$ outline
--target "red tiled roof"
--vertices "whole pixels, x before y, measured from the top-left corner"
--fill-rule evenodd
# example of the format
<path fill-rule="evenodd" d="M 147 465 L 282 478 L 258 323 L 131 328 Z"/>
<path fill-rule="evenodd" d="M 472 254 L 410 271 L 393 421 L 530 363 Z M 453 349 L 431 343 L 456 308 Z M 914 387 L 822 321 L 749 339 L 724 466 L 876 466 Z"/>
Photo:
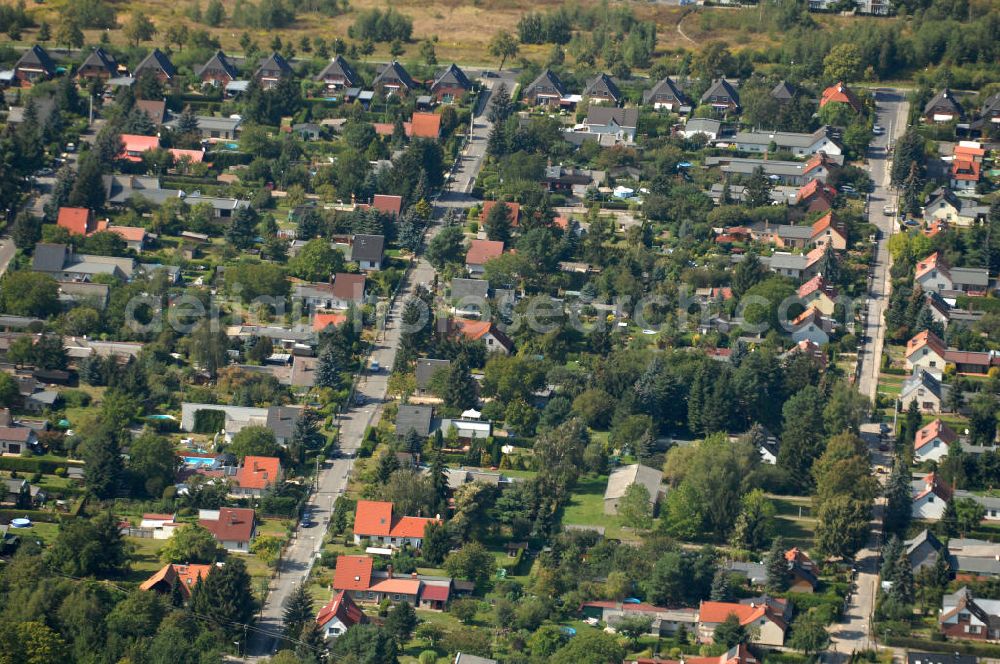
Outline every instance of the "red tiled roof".
<path fill-rule="evenodd" d="M 375 194 L 372 201 L 372 206 L 380 212 L 393 214 L 398 216 L 401 212 L 402 204 L 402 197 L 395 195 Z"/>
<path fill-rule="evenodd" d="M 126 134 L 121 134 L 121 140 L 123 145 L 123 149 L 119 156 L 119 158 L 137 162 L 141 160 L 141 153 L 159 148 L 160 146 L 159 138 L 155 136 L 149 136 Z"/>
<path fill-rule="evenodd" d="M 347 320 L 347 316 L 345 314 L 335 313 L 317 313 L 313 315 L 312 322 L 313 331 L 320 331 L 324 329 L 329 325 L 337 326 L 343 323 Z"/>
<path fill-rule="evenodd" d="M 367 536 L 388 536 L 392 527 L 392 514 L 393 506 L 391 502 L 359 500 L 357 504 L 353 531 L 356 535 Z"/>
<path fill-rule="evenodd" d="M 423 538 L 427 524 L 433 522 L 437 522 L 437 520 L 432 518 L 408 516 L 404 516 L 392 525 L 389 533 L 389 537 Z"/>
<path fill-rule="evenodd" d="M 914 449 L 920 449 L 931 442 L 935 439 L 939 439 L 947 445 L 949 445 L 958 440 L 958 434 L 940 419 L 937 418 L 917 431 L 914 442 Z"/>
<path fill-rule="evenodd" d="M 813 237 L 815 237 L 829 228 L 839 234 L 843 237 L 844 235 L 840 228 L 840 226 L 832 210 L 830 211 L 813 223 L 812 228 Z"/>
<path fill-rule="evenodd" d="M 483 265 L 488 261 L 502 255 L 504 247 L 503 241 L 481 240 L 476 239 L 471 241 L 466 258 L 466 265 Z"/>
<path fill-rule="evenodd" d="M 334 297 L 343 300 L 353 302 L 360 302 L 363 298 L 365 288 L 366 278 L 365 274 L 341 273 L 335 275 L 332 291 Z"/>
<path fill-rule="evenodd" d="M 508 208 L 512 226 L 517 227 L 519 224 L 520 204 L 515 202 L 505 202 L 505 203 Z M 499 201 L 484 201 L 482 210 L 480 216 L 480 221 L 485 221 L 490 211 Z"/>
<path fill-rule="evenodd" d="M 254 510 L 246 508 L 234 508 L 224 507 L 219 509 L 219 520 L 200 519 L 198 523 L 212 533 L 218 541 L 249 542 L 253 534 L 255 518 Z"/>
<path fill-rule="evenodd" d="M 338 590 L 366 590 L 370 587 L 373 564 L 372 558 L 368 556 L 356 555 L 341 555 L 337 559 L 333 580 L 333 589 Z"/>
<path fill-rule="evenodd" d="M 755 605 L 723 602 L 702 601 L 700 606 L 699 619 L 701 623 L 715 624 L 724 622 L 730 614 L 735 614 L 739 620 L 741 625 L 748 625 L 764 617 L 784 628 L 786 627 L 784 619 L 778 615 L 765 603 Z"/>
<path fill-rule="evenodd" d="M 800 286 L 797 291 L 798 298 L 805 298 L 818 291 L 833 299 L 837 298 L 837 292 L 821 275 L 817 275 L 812 278 Z"/>
<path fill-rule="evenodd" d="M 338 619 L 347 627 L 367 623 L 368 619 L 366 615 L 347 593 L 340 591 L 319 611 L 316 620 L 317 625 L 322 628 L 334 618 Z"/>
<path fill-rule="evenodd" d="M 977 159 L 985 156 L 985 149 L 981 147 L 974 147 L 971 145 L 959 145 L 954 148 L 953 154 L 956 158 L 961 157 L 965 157 L 976 161 Z"/>
<path fill-rule="evenodd" d="M 92 229 L 93 218 L 91 210 L 86 208 L 68 207 L 60 207 L 58 212 L 57 225 L 68 230 L 71 234 L 82 235 L 87 235 Z"/>
<path fill-rule="evenodd" d="M 151 513 L 145 513 L 141 516 L 143 520 L 173 521 L 175 515 L 171 514 Z"/>
<path fill-rule="evenodd" d="M 424 584 L 420 597 L 421 601 L 432 601 L 447 602 L 450 596 L 450 584 L 447 585 L 443 584 L 432 585 Z"/>
<path fill-rule="evenodd" d="M 193 163 L 202 163 L 204 159 L 204 151 L 200 150 L 181 149 L 171 148 L 169 151 L 173 157 L 175 162 L 179 162 L 184 158 L 188 158 Z"/>
<path fill-rule="evenodd" d="M 820 108 L 831 102 L 847 103 L 857 112 L 862 111 L 862 105 L 855 93 L 842 82 L 838 83 L 827 88 L 823 91 L 820 103 Z"/>
<path fill-rule="evenodd" d="M 798 190 L 796 199 L 798 204 L 817 196 L 832 202 L 838 191 L 833 187 L 828 185 L 819 179 L 812 179 Z"/>
<path fill-rule="evenodd" d="M 943 358 L 947 362 L 954 364 L 977 365 L 987 368 L 996 363 L 993 356 L 989 352 L 965 351 L 950 349 L 946 349 Z"/>
<path fill-rule="evenodd" d="M 422 582 L 417 579 L 388 578 L 380 581 L 371 586 L 369 589 L 375 592 L 411 595 L 419 595 Z"/>
<path fill-rule="evenodd" d="M 435 113 L 419 112 L 415 112 L 411 119 L 411 131 L 409 132 L 413 137 L 435 139 L 440 138 L 441 116 Z"/>
<path fill-rule="evenodd" d="M 950 499 L 952 495 L 952 490 L 950 486 L 938 478 L 937 474 L 932 472 L 925 476 L 924 481 L 924 488 L 914 497 L 914 501 L 921 499 L 931 493 L 946 501 Z"/>
<path fill-rule="evenodd" d="M 822 312 L 814 306 L 810 306 L 791 322 L 796 328 L 811 321 L 822 327 Z"/>
<path fill-rule="evenodd" d="M 935 269 L 946 269 L 947 267 L 941 259 L 938 252 L 934 252 L 929 256 L 918 262 L 915 268 L 915 279 L 919 279 Z"/>
<path fill-rule="evenodd" d="M 957 180 L 978 182 L 980 178 L 981 166 L 979 162 L 968 159 L 962 159 L 956 158 L 952 163 L 951 174 L 952 178 Z"/>
<path fill-rule="evenodd" d="M 126 226 L 108 225 L 101 230 L 114 233 L 118 235 L 127 242 L 140 242 L 145 240 L 146 232 L 144 228 Z"/>
<path fill-rule="evenodd" d="M 29 441 L 34 432 L 32 428 L 19 426 L 15 427 L 7 426 L 0 426 L 0 440 L 11 442 L 19 442 L 23 443 Z"/>
<path fill-rule="evenodd" d="M 140 585 L 140 589 L 146 591 L 153 589 L 162 582 L 165 590 L 169 590 L 173 585 L 175 579 L 179 581 L 181 591 L 186 597 L 190 597 L 193 586 L 206 577 L 212 569 L 212 565 L 192 564 L 167 564 L 148 579 Z"/>
<path fill-rule="evenodd" d="M 276 484 L 281 472 L 280 460 L 274 457 L 246 456 L 243 464 L 238 470 L 236 476 L 237 485 L 241 488 L 250 489 L 263 489 Z"/>
<path fill-rule="evenodd" d="M 943 359 L 947 350 L 945 343 L 935 334 L 929 330 L 923 330 L 908 341 L 905 353 L 905 357 L 909 357 L 914 353 L 922 348 L 926 345 Z"/>

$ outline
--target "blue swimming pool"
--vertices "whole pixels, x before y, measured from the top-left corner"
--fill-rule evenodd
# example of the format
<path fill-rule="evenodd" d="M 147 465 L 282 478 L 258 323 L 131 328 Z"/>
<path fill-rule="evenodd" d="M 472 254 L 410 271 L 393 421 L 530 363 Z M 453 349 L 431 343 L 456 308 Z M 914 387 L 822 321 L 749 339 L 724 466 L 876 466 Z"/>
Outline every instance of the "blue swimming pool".
<path fill-rule="evenodd" d="M 185 456 L 183 459 L 186 465 L 193 466 L 211 466 L 215 463 L 215 459 L 212 457 L 193 457 Z"/>

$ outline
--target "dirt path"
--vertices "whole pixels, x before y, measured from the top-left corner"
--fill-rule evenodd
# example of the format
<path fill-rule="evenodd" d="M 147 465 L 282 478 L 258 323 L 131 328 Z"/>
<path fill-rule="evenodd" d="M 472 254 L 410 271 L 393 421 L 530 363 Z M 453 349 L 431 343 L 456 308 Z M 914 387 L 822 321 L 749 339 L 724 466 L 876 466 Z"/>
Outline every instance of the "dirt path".
<path fill-rule="evenodd" d="M 697 45 L 697 42 L 684 33 L 682 26 L 684 19 L 690 14 L 686 11 L 679 19 L 676 25 L 676 29 L 679 35 L 684 39 L 693 44 Z"/>

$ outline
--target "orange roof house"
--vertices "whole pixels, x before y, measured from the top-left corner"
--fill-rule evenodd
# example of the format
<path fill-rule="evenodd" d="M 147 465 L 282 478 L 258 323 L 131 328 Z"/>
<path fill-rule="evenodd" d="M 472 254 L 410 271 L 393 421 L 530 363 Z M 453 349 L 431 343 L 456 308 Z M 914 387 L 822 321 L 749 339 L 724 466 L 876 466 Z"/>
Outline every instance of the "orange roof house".
<path fill-rule="evenodd" d="M 119 159 L 123 159 L 134 162 L 141 162 L 144 152 L 157 149 L 161 146 L 157 136 L 149 136 L 126 134 L 122 134 L 121 139 L 123 146 L 122 152 L 118 156 Z"/>
<path fill-rule="evenodd" d="M 372 201 L 372 207 L 381 212 L 398 216 L 401 214 L 402 204 L 402 197 L 395 195 L 375 194 Z"/>
<path fill-rule="evenodd" d="M 93 211 L 87 208 L 67 207 L 60 207 L 58 212 L 57 225 L 68 230 L 70 234 L 77 235 L 88 235 L 96 229 Z"/>
<path fill-rule="evenodd" d="M 481 271 L 483 265 L 487 262 L 502 255 L 504 249 L 504 245 L 503 241 L 483 240 L 476 239 L 471 241 L 466 257 L 466 266 L 472 271 Z"/>
<path fill-rule="evenodd" d="M 938 252 L 934 252 L 923 260 L 919 260 L 915 268 L 915 280 L 918 280 L 925 275 L 933 271 L 942 267 L 947 267 L 941 259 Z"/>
<path fill-rule="evenodd" d="M 828 203 L 832 203 L 837 194 L 837 190 L 819 179 L 812 179 L 806 184 L 799 188 L 796 197 L 797 204 L 808 204 L 816 197 L 825 199 Z"/>
<path fill-rule="evenodd" d="M 509 353 L 514 349 L 513 342 L 491 321 L 485 321 L 456 318 L 449 321 L 449 328 L 453 331 L 469 340 L 483 341 L 486 345 L 488 351 L 501 351 Z"/>
<path fill-rule="evenodd" d="M 265 490 L 280 484 L 282 472 L 280 460 L 274 457 L 246 456 L 243 464 L 237 471 L 235 492 L 241 495 L 261 496 Z"/>
<path fill-rule="evenodd" d="M 440 523 L 440 519 L 413 516 L 393 517 L 393 503 L 381 501 L 358 501 L 356 511 L 353 531 L 356 545 L 361 543 L 363 537 L 391 546 L 407 544 L 419 548 L 422 543 L 425 528 L 430 523 Z"/>
<path fill-rule="evenodd" d="M 341 591 L 334 595 L 328 603 L 321 608 L 316 618 L 316 623 L 326 638 L 339 636 L 351 627 L 360 624 L 365 624 L 369 622 L 367 615 L 360 609 L 348 593 Z"/>
<path fill-rule="evenodd" d="M 817 246 L 825 246 L 829 244 L 834 250 L 844 250 L 847 246 L 847 237 L 843 224 L 834 214 L 832 209 L 812 224 L 812 236 L 810 242 Z"/>
<path fill-rule="evenodd" d="M 820 109 L 830 103 L 845 103 L 851 106 L 855 112 L 860 113 L 863 109 L 863 105 L 855 93 L 842 82 L 838 82 L 824 90 L 820 101 Z"/>
<path fill-rule="evenodd" d="M 164 594 L 172 592 L 174 582 L 178 583 L 181 592 L 185 599 L 189 599 L 194 586 L 208 575 L 213 565 L 197 564 L 167 564 L 139 586 L 142 591 L 153 590 Z"/>
<path fill-rule="evenodd" d="M 508 202 L 504 201 L 509 210 L 509 215 L 512 227 L 517 227 L 519 224 L 520 204 L 515 202 Z M 499 201 L 484 201 L 482 210 L 480 216 L 480 221 L 484 223 L 490 211 Z"/>
<path fill-rule="evenodd" d="M 340 313 L 314 313 L 312 320 L 312 327 L 314 331 L 321 331 L 330 325 L 335 327 L 343 323 L 347 320 L 346 314 Z"/>
<path fill-rule="evenodd" d="M 371 557 L 362 555 L 341 555 L 337 559 L 333 580 L 333 590 L 366 590 L 370 587 L 373 568 L 373 561 Z"/>
<path fill-rule="evenodd" d="M 742 626 L 756 626 L 755 641 L 764 645 L 783 646 L 785 635 L 788 629 L 791 615 L 791 607 L 787 600 L 767 597 L 767 596 L 738 603 L 703 601 L 700 606 L 699 615 L 699 638 L 704 642 L 711 642 L 714 635 L 715 627 L 724 622 L 731 615 L 735 615 Z"/>
<path fill-rule="evenodd" d="M 441 116 L 435 113 L 419 112 L 415 112 L 412 117 L 410 122 L 411 128 L 409 135 L 416 138 L 439 139 L 441 131 Z"/>
<path fill-rule="evenodd" d="M 940 419 L 936 419 L 917 431 L 914 441 L 914 456 L 921 461 L 929 459 L 937 460 L 946 455 L 950 446 L 959 440 L 958 434 Z"/>
<path fill-rule="evenodd" d="M 930 330 L 923 330 L 908 341 L 904 355 L 907 369 L 912 370 L 917 367 L 928 370 L 942 372 L 946 361 L 947 349 L 946 343 Z"/>
<path fill-rule="evenodd" d="M 224 507 L 217 510 L 200 510 L 198 523 L 211 532 L 217 541 L 228 551 L 248 552 L 255 532 L 255 513 L 253 509 Z"/>

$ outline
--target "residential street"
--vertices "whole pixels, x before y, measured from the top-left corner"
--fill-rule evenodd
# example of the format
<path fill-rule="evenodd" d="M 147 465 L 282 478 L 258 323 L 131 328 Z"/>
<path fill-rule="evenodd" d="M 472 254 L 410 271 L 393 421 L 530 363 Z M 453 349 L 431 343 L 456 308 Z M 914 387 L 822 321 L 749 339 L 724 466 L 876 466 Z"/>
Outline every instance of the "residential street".
<path fill-rule="evenodd" d="M 367 371 L 358 380 L 355 403 L 359 403 L 340 418 L 340 448 L 345 458 L 333 460 L 319 473 L 318 488 L 310 500 L 310 507 L 319 526 L 309 529 L 298 527 L 279 564 L 278 575 L 270 584 L 270 591 L 262 611 L 255 635 L 250 641 L 249 654 L 256 658 L 269 656 L 278 646 L 276 635 L 280 634 L 283 603 L 297 584 L 308 578 L 309 572 L 318 555 L 335 500 L 346 488 L 353 467 L 354 455 L 368 426 L 378 421 L 386 395 L 388 378 L 394 362 L 400 335 L 399 322 L 403 303 L 419 284 L 432 282 L 435 270 L 420 256 L 404 276 L 399 291 L 390 308 L 387 325 L 372 351 L 368 362 L 376 361 L 381 370 L 374 373 Z M 477 108 L 470 142 L 450 177 L 449 183 L 434 206 L 434 217 L 424 242 L 429 242 L 442 226 L 440 221 L 450 209 L 463 209 L 474 203 L 469 195 L 485 156 L 485 148 L 490 129 L 485 113 L 494 86 L 503 80 L 511 89 L 514 77 L 505 71 L 504 77 L 487 79 L 490 90 L 484 93 Z"/>
<path fill-rule="evenodd" d="M 876 256 L 872 267 L 873 275 L 871 290 L 868 297 L 864 328 L 864 344 L 857 384 L 859 391 L 873 401 L 876 395 L 880 362 L 884 342 L 885 326 L 883 313 L 888 304 L 890 286 L 888 240 L 895 228 L 894 215 L 886 215 L 883 210 L 886 206 L 896 208 L 895 198 L 889 186 L 891 161 L 886 149 L 890 142 L 894 144 L 905 131 L 909 105 L 902 90 L 881 89 L 876 91 L 878 110 L 876 123 L 886 128 L 886 134 L 875 137 L 868 151 L 868 165 L 876 190 L 871 194 L 869 220 L 879 228 Z M 880 498 L 876 503 L 873 514 L 871 538 L 868 547 L 857 553 L 856 560 L 857 573 L 854 591 L 842 622 L 832 625 L 829 661 L 844 662 L 853 652 L 876 647 L 870 627 L 877 591 L 882 515 L 884 508 L 884 499 Z M 891 464 L 891 459 L 885 458 L 877 451 L 879 428 L 877 423 L 862 426 L 862 435 L 869 443 L 875 462 L 882 465 Z"/>

